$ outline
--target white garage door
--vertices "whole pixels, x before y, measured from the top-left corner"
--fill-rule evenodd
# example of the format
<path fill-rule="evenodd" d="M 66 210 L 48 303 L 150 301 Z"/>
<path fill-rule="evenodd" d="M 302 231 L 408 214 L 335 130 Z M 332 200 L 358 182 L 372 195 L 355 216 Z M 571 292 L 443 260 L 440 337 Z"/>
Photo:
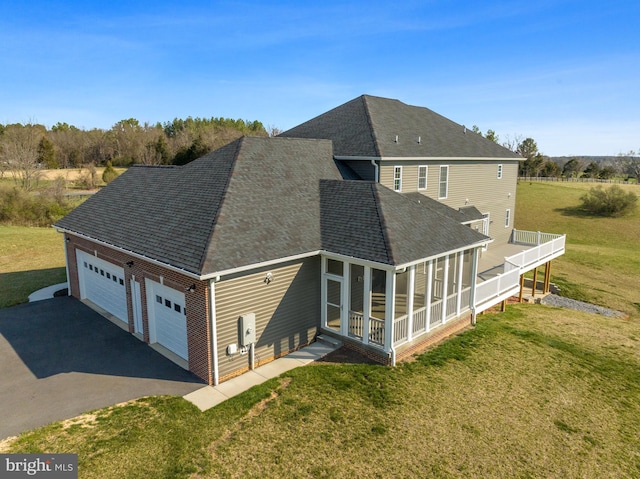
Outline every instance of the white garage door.
<path fill-rule="evenodd" d="M 122 321 L 128 323 L 126 292 L 124 277 L 124 269 L 87 253 L 77 250 L 77 262 L 78 266 L 81 298 L 86 298 Z"/>
<path fill-rule="evenodd" d="M 186 321 L 185 296 L 183 292 L 178 291 L 151 280 L 145 278 L 147 295 L 148 314 L 150 322 L 150 339 L 152 343 L 156 342 L 188 361 L 187 330 Z"/>

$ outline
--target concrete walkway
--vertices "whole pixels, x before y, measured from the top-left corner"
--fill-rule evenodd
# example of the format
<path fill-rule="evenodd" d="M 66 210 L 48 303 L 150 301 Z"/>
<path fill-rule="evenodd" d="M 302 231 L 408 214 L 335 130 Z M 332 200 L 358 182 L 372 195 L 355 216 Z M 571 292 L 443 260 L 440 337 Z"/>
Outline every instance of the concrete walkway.
<path fill-rule="evenodd" d="M 330 338 L 321 337 L 318 341 L 297 351 L 275 360 L 265 365 L 222 383 L 217 386 L 206 386 L 182 397 L 194 404 L 202 411 L 210 409 L 226 400 L 270 379 L 277 377 L 290 370 L 314 362 L 339 348 L 341 343 Z"/>
<path fill-rule="evenodd" d="M 64 282 L 41 289 L 34 292 L 30 294 L 28 298 L 29 302 L 39 301 L 53 298 L 55 293 L 63 289 L 68 288 L 68 283 Z"/>

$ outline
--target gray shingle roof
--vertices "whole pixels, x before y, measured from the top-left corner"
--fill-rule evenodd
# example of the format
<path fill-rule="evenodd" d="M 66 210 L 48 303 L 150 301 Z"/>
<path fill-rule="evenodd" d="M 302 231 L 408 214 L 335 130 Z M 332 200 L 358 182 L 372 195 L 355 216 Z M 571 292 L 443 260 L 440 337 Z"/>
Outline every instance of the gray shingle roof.
<path fill-rule="evenodd" d="M 314 118 L 281 134 L 281 136 L 306 138 L 324 138 L 333 140 L 335 156 L 395 157 L 431 157 L 464 158 L 472 157 L 489 158 L 520 159 L 519 155 L 469 130 L 465 131 L 464 127 L 426 108 L 408 105 L 397 100 L 363 95 Z"/>
<path fill-rule="evenodd" d="M 469 206 L 460 208 L 457 210 L 422 194 L 417 192 L 412 192 L 402 194 L 407 198 L 428 208 L 437 211 L 442 214 L 451 218 L 460 223 L 466 223 L 483 219 L 482 213 L 474 206 Z"/>
<path fill-rule="evenodd" d="M 319 179 L 342 179 L 332 159 L 331 141 L 321 140 L 244 137 L 183 167 L 134 167 L 59 221 L 56 226 L 148 257 L 197 274 L 206 274 L 320 249 Z"/>
<path fill-rule="evenodd" d="M 430 208 L 436 201 L 425 197 L 427 201 L 420 203 L 395 192 L 378 183 L 361 181 L 321 181 L 320 194 L 323 249 L 340 254 L 391 265 L 399 265 L 445 253 L 452 250 L 483 242 L 489 239 L 440 211 L 440 208 Z"/>

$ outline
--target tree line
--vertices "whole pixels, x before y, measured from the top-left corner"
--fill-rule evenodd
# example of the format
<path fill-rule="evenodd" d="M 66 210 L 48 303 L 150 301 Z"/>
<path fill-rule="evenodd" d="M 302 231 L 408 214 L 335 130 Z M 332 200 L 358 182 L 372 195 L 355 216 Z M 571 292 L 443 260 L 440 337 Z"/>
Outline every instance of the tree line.
<path fill-rule="evenodd" d="M 630 151 L 626 153 L 621 153 L 613 160 L 602 163 L 592 161 L 587 163 L 578 158 L 571 158 L 563 163 L 558 163 L 539 151 L 536 141 L 529 137 L 524 139 L 520 136 L 507 137 L 506 141 L 500 143 L 499 137 L 494 130 L 488 129 L 486 135 L 482 133 L 478 126 L 474 125 L 472 131 L 519 154 L 524 158 L 519 164 L 519 177 L 555 177 L 611 179 L 617 176 L 623 176 L 635 178 L 640 185 L 640 152 Z"/>
<path fill-rule="evenodd" d="M 227 118 L 188 118 L 153 124 L 139 122 L 134 118 L 121 120 L 107 130 L 101 129 L 84 130 L 60 121 L 49 129 L 43 125 L 33 123 L 0 125 L 0 177 L 7 171 L 12 170 L 23 189 L 31 189 L 38 174 L 38 169 L 77 168 L 92 165 L 106 165 L 108 161 L 114 166 L 130 166 L 134 164 L 153 165 L 185 164 L 244 135 L 257 136 L 269 136 L 262 122 Z"/>

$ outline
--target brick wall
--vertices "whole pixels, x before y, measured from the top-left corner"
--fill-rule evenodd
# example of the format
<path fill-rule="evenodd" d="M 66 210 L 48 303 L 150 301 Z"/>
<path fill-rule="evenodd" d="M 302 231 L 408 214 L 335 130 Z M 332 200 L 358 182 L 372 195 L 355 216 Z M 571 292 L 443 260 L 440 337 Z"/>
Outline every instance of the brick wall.
<path fill-rule="evenodd" d="M 131 280 L 135 278 L 140 284 L 144 341 L 149 343 L 149 324 L 145 278 L 147 278 L 182 292 L 192 285 L 196 285 L 195 292 L 185 292 L 189 370 L 209 384 L 213 383 L 210 318 L 208 281 L 199 281 L 180 273 L 161 266 L 67 233 L 65 234 L 69 272 L 70 294 L 80 300 L 80 291 L 76 250 L 80 250 L 116 265 L 124 268 L 127 303 L 129 332 L 134 333 L 134 325 Z M 130 267 L 125 264 L 130 261 L 134 264 Z"/>

